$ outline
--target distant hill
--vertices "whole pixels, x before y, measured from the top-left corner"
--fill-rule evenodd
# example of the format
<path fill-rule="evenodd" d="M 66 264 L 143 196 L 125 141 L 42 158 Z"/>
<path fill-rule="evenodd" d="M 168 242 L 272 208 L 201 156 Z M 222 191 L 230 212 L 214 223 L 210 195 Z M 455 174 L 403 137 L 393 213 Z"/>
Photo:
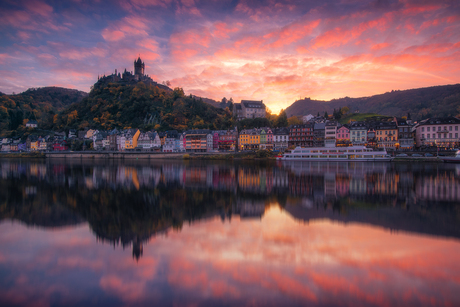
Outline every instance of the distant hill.
<path fill-rule="evenodd" d="M 4 136 L 10 134 L 14 131 L 18 130 L 25 129 L 24 120 L 37 120 L 40 128 L 49 129 L 53 122 L 53 116 L 65 108 L 74 103 L 80 102 L 84 97 L 88 96 L 88 93 L 72 89 L 57 87 L 45 87 L 41 88 L 32 88 L 22 93 L 14 95 L 10 95 L 0 94 L 0 136 Z"/>
<path fill-rule="evenodd" d="M 155 85 L 139 82 L 135 84 L 110 83 L 99 87 L 94 87 L 88 96 L 78 103 L 73 104 L 55 116 L 52 130 L 95 128 L 106 130 L 114 129 L 137 128 L 148 130 L 154 129 L 161 131 L 169 130 L 206 129 L 227 129 L 233 127 L 233 120 L 231 112 L 215 107 L 203 101 L 203 99 L 185 95 L 184 91 L 180 88 L 166 90 Z"/>
<path fill-rule="evenodd" d="M 356 98 L 350 98 L 348 97 L 326 101 L 312 100 L 308 98 L 296 101 L 285 110 L 288 117 L 295 116 L 301 116 L 311 114 L 315 115 L 319 112 L 322 115 L 326 110 L 330 115 L 336 109 L 347 106 L 350 108 L 350 112 L 373 113 L 389 116 L 396 116 L 400 117 L 405 116 L 410 112 L 412 119 L 417 120 L 432 117 L 436 117 L 455 116 L 460 114 L 460 84 L 449 85 L 415 89 L 400 91 L 398 90 L 368 97 Z"/>

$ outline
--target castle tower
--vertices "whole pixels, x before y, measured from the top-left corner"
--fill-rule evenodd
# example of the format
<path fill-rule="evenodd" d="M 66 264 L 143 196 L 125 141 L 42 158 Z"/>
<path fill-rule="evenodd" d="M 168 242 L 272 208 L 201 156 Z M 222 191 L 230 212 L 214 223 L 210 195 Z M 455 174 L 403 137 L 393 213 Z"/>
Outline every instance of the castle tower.
<path fill-rule="evenodd" d="M 137 61 L 134 61 L 134 75 L 138 77 L 144 76 L 144 72 L 145 66 L 144 62 L 141 61 L 140 57 L 138 57 Z"/>

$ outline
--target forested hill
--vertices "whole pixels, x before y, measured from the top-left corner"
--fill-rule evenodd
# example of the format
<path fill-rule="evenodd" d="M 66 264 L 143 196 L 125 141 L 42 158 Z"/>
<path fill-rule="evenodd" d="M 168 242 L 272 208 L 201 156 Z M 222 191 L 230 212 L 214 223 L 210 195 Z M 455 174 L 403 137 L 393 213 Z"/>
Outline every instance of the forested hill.
<path fill-rule="evenodd" d="M 204 129 L 224 129 L 231 128 L 233 124 L 231 111 L 214 107 L 202 101 L 191 96 L 186 96 L 181 88 L 177 88 L 172 91 L 161 89 L 154 85 L 150 85 L 140 82 L 134 85 L 130 85 L 111 83 L 106 86 L 93 89 L 87 98 L 78 103 L 74 104 L 55 116 L 53 130 L 82 129 L 89 127 L 107 130 L 113 129 L 138 128 L 146 130 L 154 129 L 161 131 L 169 130 Z"/>
<path fill-rule="evenodd" d="M 375 113 L 383 115 L 400 117 L 405 116 L 410 112 L 412 119 L 417 120 L 432 117 L 436 117 L 455 116 L 460 114 L 460 84 L 449 85 L 415 89 L 400 91 L 394 91 L 368 97 L 356 98 L 351 98 L 347 97 L 328 101 L 322 101 L 306 99 L 296 101 L 286 109 L 287 116 L 301 116 L 311 114 L 315 115 L 319 112 L 321 115 L 326 111 L 331 115 L 333 110 L 348 106 L 351 112 L 357 111 L 361 113 Z"/>
<path fill-rule="evenodd" d="M 41 128 L 48 129 L 52 124 L 54 115 L 69 105 L 80 101 L 89 94 L 78 90 L 56 87 L 44 87 L 42 88 L 30 89 L 22 93 L 14 95 L 10 95 L 0 94 L 0 136 L 8 135 L 13 131 L 25 129 L 25 122 L 29 120 L 36 120 Z"/>

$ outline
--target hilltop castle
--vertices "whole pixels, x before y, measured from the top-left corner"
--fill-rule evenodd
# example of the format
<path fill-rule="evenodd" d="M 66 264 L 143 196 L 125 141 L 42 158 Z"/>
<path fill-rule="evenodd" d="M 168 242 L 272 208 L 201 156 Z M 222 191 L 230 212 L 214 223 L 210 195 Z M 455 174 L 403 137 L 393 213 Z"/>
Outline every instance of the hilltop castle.
<path fill-rule="evenodd" d="M 157 86 L 162 89 L 167 90 L 171 90 L 170 88 L 164 85 L 158 83 L 154 81 L 147 75 L 145 75 L 145 64 L 139 56 L 137 60 L 134 61 L 134 73 L 130 72 L 125 69 L 122 74 L 115 69 L 115 71 L 113 74 L 106 76 L 98 77 L 98 81 L 94 84 L 94 88 L 103 87 L 110 83 L 125 84 L 123 85 L 135 84 L 139 82 L 143 82 L 143 83 Z"/>

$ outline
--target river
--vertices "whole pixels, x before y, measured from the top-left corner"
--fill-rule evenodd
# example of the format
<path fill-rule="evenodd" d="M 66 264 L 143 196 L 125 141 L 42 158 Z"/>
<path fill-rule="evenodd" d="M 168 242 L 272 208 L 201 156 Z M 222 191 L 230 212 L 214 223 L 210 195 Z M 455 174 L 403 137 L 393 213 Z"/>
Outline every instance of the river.
<path fill-rule="evenodd" d="M 241 162 L 182 161 L 58 160 L 37 160 L 1 159 L 0 164 L 0 306 L 9 306 L 342 306 L 460 306 L 460 165 L 436 163 Z"/>

